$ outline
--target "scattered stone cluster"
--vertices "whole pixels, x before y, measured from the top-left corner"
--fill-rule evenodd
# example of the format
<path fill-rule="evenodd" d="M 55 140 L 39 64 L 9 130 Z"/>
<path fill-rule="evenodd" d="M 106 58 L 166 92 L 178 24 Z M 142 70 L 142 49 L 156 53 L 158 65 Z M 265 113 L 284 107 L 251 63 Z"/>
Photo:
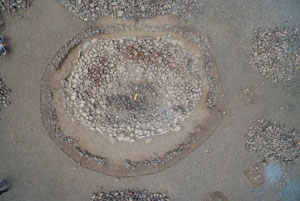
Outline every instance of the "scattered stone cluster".
<path fill-rule="evenodd" d="M 295 77 L 296 74 L 300 67 L 300 32 L 299 28 L 276 27 L 274 28 L 262 29 L 262 28 L 255 30 L 253 39 L 252 40 L 252 52 L 250 58 L 250 64 L 255 70 L 259 72 L 267 78 L 271 78 L 274 82 L 281 81 L 286 81 L 290 80 Z"/>
<path fill-rule="evenodd" d="M 96 193 L 91 196 L 91 200 L 94 201 L 169 201 L 170 199 L 166 194 L 158 192 L 157 193 L 153 193 L 149 192 L 146 190 L 125 190 L 123 191 L 116 191 L 106 192 Z"/>
<path fill-rule="evenodd" d="M 293 163 L 295 159 L 299 156 L 300 152 L 300 134 L 296 129 L 289 130 L 286 125 L 281 123 L 273 122 L 263 119 L 258 119 L 253 123 L 245 137 L 246 138 L 246 142 L 245 146 L 248 151 L 252 151 L 256 153 L 259 157 L 268 162 L 274 159 L 287 164 Z"/>
<path fill-rule="evenodd" d="M 30 6 L 31 5 L 33 0 L 0 0 L 0 13 L 3 12 L 7 11 L 10 12 L 15 12 L 19 9 L 24 9 Z"/>
<path fill-rule="evenodd" d="M 10 103 L 11 102 L 7 99 L 9 99 L 9 95 L 11 91 L 6 85 L 4 82 L 4 79 L 0 77 L 0 110 L 1 112 L 1 108 L 4 107 L 2 106 L 7 107 Z"/>
<path fill-rule="evenodd" d="M 92 0 L 88 1 L 82 0 L 62 0 L 63 5 L 78 16 L 81 19 L 85 21 L 97 19 L 100 16 L 109 16 L 115 18 L 149 18 L 154 17 L 158 15 L 174 15 L 182 17 L 188 17 L 200 11 L 202 4 L 197 0 L 147 0 L 143 1 L 121 0 L 114 0 L 110 1 L 106 0 Z"/>
<path fill-rule="evenodd" d="M 63 83 L 65 106 L 70 115 L 80 122 L 101 133 L 109 134 L 110 137 L 119 141 L 133 142 L 137 139 L 144 138 L 151 138 L 151 136 L 162 134 L 172 130 L 180 132 L 181 128 L 178 122 L 187 118 L 198 104 L 201 96 L 201 79 L 200 74 L 199 59 L 197 55 L 192 55 L 182 48 L 183 42 L 173 39 L 170 35 L 168 36 L 153 38 L 149 37 L 143 38 L 124 38 L 100 40 L 94 39 L 85 43 L 79 53 L 75 66 Z"/>

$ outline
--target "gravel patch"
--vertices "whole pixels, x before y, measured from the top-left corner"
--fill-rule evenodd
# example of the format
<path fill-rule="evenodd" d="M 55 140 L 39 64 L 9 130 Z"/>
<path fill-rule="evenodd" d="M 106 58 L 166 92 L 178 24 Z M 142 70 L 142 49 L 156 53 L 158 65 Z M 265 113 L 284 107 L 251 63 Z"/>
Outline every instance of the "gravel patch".
<path fill-rule="evenodd" d="M 71 116 L 85 125 L 89 126 L 91 130 L 96 130 L 101 133 L 107 133 L 110 137 L 120 141 L 133 142 L 137 139 L 149 137 L 166 133 L 169 131 L 180 131 L 181 127 L 178 122 L 183 120 L 189 117 L 195 107 L 199 104 L 201 95 L 201 80 L 199 62 L 200 58 L 196 55 L 192 55 L 182 48 L 182 42 L 172 38 L 170 35 L 165 37 L 149 38 L 124 38 L 101 40 L 93 39 L 85 43 L 79 52 L 78 59 L 74 68 L 63 83 L 64 92 L 65 108 Z M 82 55 L 84 48 L 88 49 L 84 55 Z"/>
<path fill-rule="evenodd" d="M 291 28 L 285 27 L 275 27 L 266 29 L 260 28 L 254 31 L 254 36 L 252 40 L 252 52 L 250 58 L 250 64 L 253 69 L 259 72 L 267 78 L 271 78 L 274 82 L 281 81 L 287 81 L 293 79 L 300 67 L 300 33 L 299 28 L 295 27 Z"/>
<path fill-rule="evenodd" d="M 97 193 L 93 194 L 91 198 L 92 201 L 168 201 L 170 200 L 168 196 L 166 194 L 157 192 L 158 193 L 151 193 L 146 190 L 126 190 L 122 191 L 114 191 Z"/>
<path fill-rule="evenodd" d="M 7 107 L 10 103 L 11 102 L 7 99 L 9 99 L 9 95 L 11 91 L 6 85 L 4 82 L 5 81 L 4 79 L 0 77 L 0 112 L 3 107 Z"/>
<path fill-rule="evenodd" d="M 11 12 L 15 12 L 20 9 L 24 9 L 28 7 L 32 4 L 33 0 L 0 0 L 0 13 L 3 12 L 7 12 L 5 11 Z"/>
<path fill-rule="evenodd" d="M 269 121 L 265 119 L 259 119 L 253 123 L 245 137 L 246 141 L 245 147 L 248 151 L 255 152 L 259 157 L 268 162 L 274 159 L 286 164 L 293 163 L 295 159 L 299 156 L 300 150 L 300 133 L 296 130 L 287 128 L 285 124 L 276 122 Z"/>
<path fill-rule="evenodd" d="M 202 5 L 198 0 L 149 0 L 143 1 L 121 0 L 115 0 L 111 1 L 105 0 L 92 0 L 88 1 L 80 0 L 62 0 L 63 5 L 70 11 L 74 13 L 81 19 L 85 21 L 98 19 L 96 18 L 100 17 L 104 17 L 109 16 L 115 18 L 151 18 L 160 15 L 175 15 L 181 17 L 189 17 L 197 13 L 200 13 Z"/>

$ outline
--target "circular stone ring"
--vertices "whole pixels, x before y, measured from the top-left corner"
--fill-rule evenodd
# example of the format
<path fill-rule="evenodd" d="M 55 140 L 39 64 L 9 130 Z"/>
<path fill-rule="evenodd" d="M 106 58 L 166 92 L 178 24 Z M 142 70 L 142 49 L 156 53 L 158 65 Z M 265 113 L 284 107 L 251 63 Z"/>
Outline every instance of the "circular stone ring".
<path fill-rule="evenodd" d="M 134 176 L 148 174 L 163 170 L 173 165 L 207 140 L 221 122 L 223 109 L 221 87 L 216 67 L 211 55 L 210 41 L 204 34 L 172 26 L 128 25 L 119 24 L 112 26 L 107 26 L 103 28 L 93 27 L 74 37 L 56 53 L 46 71 L 41 84 L 41 110 L 43 123 L 49 135 L 66 154 L 86 168 L 110 175 L 119 176 Z"/>

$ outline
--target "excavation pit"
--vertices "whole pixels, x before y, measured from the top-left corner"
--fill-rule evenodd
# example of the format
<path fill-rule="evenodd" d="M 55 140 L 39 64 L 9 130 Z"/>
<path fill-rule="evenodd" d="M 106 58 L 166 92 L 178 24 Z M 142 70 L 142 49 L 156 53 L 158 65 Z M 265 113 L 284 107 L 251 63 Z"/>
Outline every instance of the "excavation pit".
<path fill-rule="evenodd" d="M 56 141 L 62 150 L 83 166 L 96 171 L 115 176 L 134 176 L 152 173 L 168 168 L 187 155 L 206 140 L 221 122 L 222 114 L 221 88 L 214 63 L 212 59 L 209 40 L 202 33 L 187 31 L 172 26 L 124 25 L 116 25 L 103 28 L 92 28 L 76 36 L 58 51 L 49 66 L 42 81 L 41 92 L 41 111 L 44 124 L 51 138 Z"/>

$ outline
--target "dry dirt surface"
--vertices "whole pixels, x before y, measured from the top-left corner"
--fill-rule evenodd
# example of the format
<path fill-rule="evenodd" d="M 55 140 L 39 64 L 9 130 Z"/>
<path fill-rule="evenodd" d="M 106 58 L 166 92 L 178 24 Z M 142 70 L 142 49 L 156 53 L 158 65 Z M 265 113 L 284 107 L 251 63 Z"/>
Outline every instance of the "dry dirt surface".
<path fill-rule="evenodd" d="M 202 200 L 203 201 L 228 201 L 228 199 L 222 192 L 216 191 L 215 192 L 211 192 L 206 194 Z"/>
<path fill-rule="evenodd" d="M 299 26 L 300 18 L 300 4 L 298 0 L 258 1 L 234 0 L 223 1 L 217 0 L 202 0 L 202 14 L 181 22 L 195 31 L 205 32 L 211 39 L 212 48 L 220 76 L 224 102 L 223 121 L 206 142 L 174 166 L 155 174 L 126 178 L 117 178 L 86 169 L 66 155 L 49 136 L 42 122 L 40 110 L 40 92 L 41 80 L 49 63 L 57 51 L 73 37 L 92 26 L 109 25 L 110 20 L 93 21 L 86 23 L 65 9 L 58 0 L 37 0 L 28 8 L 14 13 L 4 12 L 5 30 L 1 33 L 9 38 L 10 56 L 0 59 L 0 73 L 6 84 L 11 89 L 10 106 L 1 110 L 0 131 L 0 180 L 4 179 L 8 181 L 11 187 L 9 191 L 1 195 L 0 200 L 7 201 L 19 201 L 23 200 L 38 201 L 66 200 L 79 201 L 88 200 L 96 192 L 108 192 L 126 189 L 146 189 L 150 192 L 167 192 L 172 201 L 198 201 L 205 197 L 206 193 L 220 191 L 231 201 L 254 201 L 258 200 L 273 201 L 292 201 L 299 200 L 300 173 L 300 164 L 299 157 L 291 164 L 281 163 L 264 167 L 265 182 L 254 189 L 243 171 L 261 160 L 254 153 L 245 150 L 245 135 L 255 120 L 262 117 L 269 120 L 286 123 L 288 127 L 300 130 L 300 107 L 298 103 L 300 98 L 300 81 L 298 73 L 291 81 L 273 83 L 272 79 L 268 79 L 253 70 L 248 61 L 252 52 L 251 43 L 253 31 L 261 27 L 266 28 Z M 256 95 L 256 104 L 245 105 L 243 90 L 249 86 L 255 87 Z"/>

